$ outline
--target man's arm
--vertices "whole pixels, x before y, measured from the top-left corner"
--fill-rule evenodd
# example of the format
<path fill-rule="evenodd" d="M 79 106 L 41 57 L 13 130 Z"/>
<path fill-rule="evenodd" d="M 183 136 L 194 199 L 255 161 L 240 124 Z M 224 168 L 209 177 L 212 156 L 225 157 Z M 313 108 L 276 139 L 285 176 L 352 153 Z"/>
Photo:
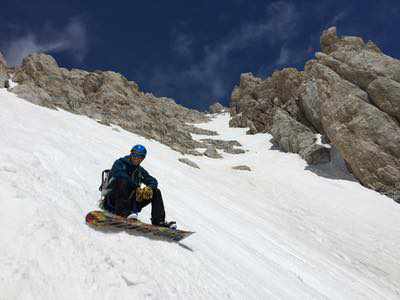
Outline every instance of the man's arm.
<path fill-rule="evenodd" d="M 148 186 L 152 188 L 152 189 L 156 189 L 158 187 L 158 183 L 156 179 L 152 176 L 142 167 L 141 173 L 143 177 L 143 183 Z"/>

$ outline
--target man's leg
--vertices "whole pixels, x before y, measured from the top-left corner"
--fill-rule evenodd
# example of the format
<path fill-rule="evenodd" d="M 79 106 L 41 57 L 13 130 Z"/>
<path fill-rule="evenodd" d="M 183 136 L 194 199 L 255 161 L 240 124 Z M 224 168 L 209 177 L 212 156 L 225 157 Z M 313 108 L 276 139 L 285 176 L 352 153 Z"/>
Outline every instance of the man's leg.
<path fill-rule="evenodd" d="M 111 192 L 108 196 L 108 203 L 113 204 L 114 208 L 113 214 L 114 213 L 121 216 L 126 217 L 131 213 L 132 209 L 132 200 L 129 199 L 130 193 L 128 189 L 128 183 L 126 179 L 122 179 L 118 178 L 120 179 L 116 179 L 113 187 Z"/>
<path fill-rule="evenodd" d="M 158 225 L 159 224 L 164 222 L 165 220 L 165 211 L 161 192 L 158 188 L 153 190 L 153 196 L 151 200 L 143 201 L 138 203 L 139 205 L 139 212 L 144 207 L 151 203 L 152 206 L 151 211 L 151 218 L 152 224 Z"/>

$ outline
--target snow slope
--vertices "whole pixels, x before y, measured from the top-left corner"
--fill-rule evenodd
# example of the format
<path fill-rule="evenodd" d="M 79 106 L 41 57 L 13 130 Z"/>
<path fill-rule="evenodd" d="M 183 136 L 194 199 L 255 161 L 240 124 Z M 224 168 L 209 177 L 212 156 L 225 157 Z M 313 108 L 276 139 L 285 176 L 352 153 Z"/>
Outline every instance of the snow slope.
<path fill-rule="evenodd" d="M 223 154 L 224 159 L 218 160 L 201 157 L 188 157 L 202 168 L 194 169 L 177 161 L 181 155 L 158 143 L 127 132 L 117 127 L 106 127 L 86 117 L 36 106 L 0 89 L 0 299 L 305 299 L 400 299 L 400 207 L 391 200 L 361 186 L 357 182 L 315 175 L 298 156 L 271 149 L 267 133 L 248 137 L 243 129 L 228 128 L 228 115 L 220 115 L 201 127 L 216 130 L 220 133 L 219 139 L 237 139 L 249 151 L 240 155 Z M 149 155 L 142 165 L 159 180 L 169 219 L 175 219 L 180 227 L 197 232 L 183 242 L 186 248 L 175 244 L 123 233 L 106 233 L 93 230 L 84 223 L 85 214 L 97 206 L 99 178 L 102 170 L 110 167 L 115 159 L 129 152 L 130 146 L 142 142 L 149 150 Z M 232 165 L 250 165 L 252 172 L 231 170 Z M 141 220 L 149 220 L 149 208 L 140 215 Z"/>

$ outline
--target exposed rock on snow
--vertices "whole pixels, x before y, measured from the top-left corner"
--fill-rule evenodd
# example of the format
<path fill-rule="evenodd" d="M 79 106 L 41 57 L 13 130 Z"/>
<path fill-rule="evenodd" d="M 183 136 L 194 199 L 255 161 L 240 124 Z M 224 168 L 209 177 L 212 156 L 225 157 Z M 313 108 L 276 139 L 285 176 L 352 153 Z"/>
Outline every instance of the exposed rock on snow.
<path fill-rule="evenodd" d="M 223 150 L 224 152 L 232 154 L 238 154 L 245 153 L 245 150 L 235 147 L 240 147 L 242 146 L 238 141 L 234 140 L 227 140 L 207 139 L 201 139 L 202 142 L 207 145 L 211 145 L 217 149 Z"/>
<path fill-rule="evenodd" d="M 244 165 L 240 165 L 238 166 L 233 166 L 232 169 L 237 170 L 247 171 L 251 171 L 251 168 L 248 166 Z"/>
<path fill-rule="evenodd" d="M 232 117 L 229 122 L 230 127 L 236 127 L 241 128 L 248 127 L 249 121 L 244 117 L 243 117 L 242 113 L 241 113 L 234 115 L 231 111 L 231 115 Z"/>
<path fill-rule="evenodd" d="M 178 161 L 179 161 L 194 168 L 200 169 L 200 168 L 196 163 L 192 161 L 187 158 L 179 158 Z"/>
<path fill-rule="evenodd" d="M 218 102 L 215 103 L 209 106 L 209 109 L 210 113 L 216 114 L 214 113 L 220 113 L 226 110 L 227 109 Z"/>
<path fill-rule="evenodd" d="M 209 130 L 200 128 L 195 126 L 189 125 L 188 125 L 190 128 L 190 132 L 195 134 L 202 135 L 214 136 L 218 135 L 218 133 L 214 131 Z"/>
<path fill-rule="evenodd" d="M 51 56 L 44 54 L 32 54 L 24 59 L 21 66 L 16 70 L 14 80 L 21 85 L 12 91 L 16 93 L 21 97 L 40 105 L 52 107 L 56 106 L 72 112 L 87 115 L 106 124 L 112 123 L 130 131 L 161 142 L 182 153 L 193 153 L 195 148 L 201 147 L 201 143 L 193 140 L 190 133 L 196 133 L 200 131 L 187 123 L 198 123 L 206 121 L 207 117 L 203 113 L 185 108 L 175 103 L 172 99 L 155 97 L 151 94 L 141 92 L 137 84 L 114 72 L 108 71 L 87 72 L 82 70 L 60 68 Z M 202 130 L 201 134 L 215 134 L 209 131 Z"/>
<path fill-rule="evenodd" d="M 211 145 L 209 145 L 208 144 L 207 149 L 203 154 L 208 157 L 211 158 L 218 159 L 223 157 L 218 153 L 218 152 L 215 146 Z"/>
<path fill-rule="evenodd" d="M 372 42 L 365 43 L 360 37 L 337 37 L 336 28 L 332 27 L 322 33 L 321 40 L 322 52 L 316 53 L 316 60 L 308 61 L 303 73 L 291 68 L 273 73 L 271 77 L 264 80 L 248 74 L 241 75 L 240 84 L 232 92 L 230 105 L 232 118 L 229 126 L 238 127 L 246 127 L 250 121 L 254 123 L 256 132 L 272 132 L 274 139 L 284 150 L 298 153 L 310 163 L 327 160 L 329 150 L 312 143 L 313 133 L 317 132 L 325 136 L 333 144 L 356 178 L 366 186 L 385 193 L 400 193 L 399 188 L 396 184 L 400 175 L 400 61 L 386 55 Z M 279 107 L 274 119 L 270 118 Z"/>

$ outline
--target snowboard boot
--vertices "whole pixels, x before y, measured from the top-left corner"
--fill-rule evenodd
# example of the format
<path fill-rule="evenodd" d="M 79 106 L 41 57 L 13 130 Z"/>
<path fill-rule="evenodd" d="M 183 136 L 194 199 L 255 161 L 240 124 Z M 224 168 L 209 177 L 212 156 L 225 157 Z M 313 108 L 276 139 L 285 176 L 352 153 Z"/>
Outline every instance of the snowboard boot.
<path fill-rule="evenodd" d="M 138 219 L 138 213 L 134 213 L 136 212 L 132 213 L 128 216 L 127 215 L 127 219 L 136 220 Z"/>
<path fill-rule="evenodd" d="M 164 222 L 154 223 L 152 224 L 156 226 L 162 227 L 171 228 L 169 229 L 176 230 L 177 228 L 177 226 L 175 221 L 171 221 L 167 222 L 163 221 Z"/>

